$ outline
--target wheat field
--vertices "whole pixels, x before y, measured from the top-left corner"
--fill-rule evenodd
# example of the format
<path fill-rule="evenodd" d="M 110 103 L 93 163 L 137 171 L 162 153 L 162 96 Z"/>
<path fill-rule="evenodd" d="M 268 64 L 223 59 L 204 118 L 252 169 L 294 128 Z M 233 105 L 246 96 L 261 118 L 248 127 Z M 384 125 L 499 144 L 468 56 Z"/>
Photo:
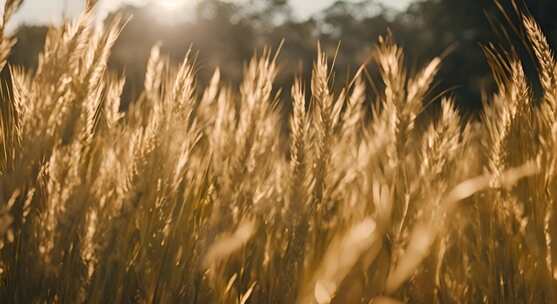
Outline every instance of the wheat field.
<path fill-rule="evenodd" d="M 442 58 L 434 58 L 415 73 L 406 70 L 403 52 L 388 35 L 379 40 L 372 56 L 384 85 L 373 101 L 361 68 L 341 91 L 334 90 L 333 63 L 322 51 L 317 52 L 310 88 L 297 80 L 290 93 L 280 95 L 272 84 L 278 71 L 277 51 L 265 50 L 246 64 L 243 81 L 239 87 L 228 86 L 217 70 L 206 89 L 198 89 L 193 55 L 176 65 L 155 46 L 148 61 L 143 94 L 123 113 L 119 103 L 126 78 L 106 68 L 111 49 L 126 22 L 117 18 L 100 30 L 93 25 L 93 13 L 89 8 L 74 22 L 50 29 L 36 72 L 6 64 L 14 39 L 3 30 L 21 1 L 7 0 L 0 30 L 0 68 L 10 69 L 11 83 L 0 94 L 0 303 L 512 303 L 557 303 L 557 270 L 553 240 L 557 232 L 554 201 L 557 197 L 557 67 L 555 57 L 537 23 L 523 14 L 523 26 L 536 59 L 544 96 L 536 98 L 518 55 L 491 45 L 484 50 L 499 89 L 486 101 L 480 121 L 462 119 L 449 94 L 441 100 L 440 111 L 428 119 L 422 116 Z M 287 133 L 283 131 L 280 100 L 286 97 L 292 105 Z"/>

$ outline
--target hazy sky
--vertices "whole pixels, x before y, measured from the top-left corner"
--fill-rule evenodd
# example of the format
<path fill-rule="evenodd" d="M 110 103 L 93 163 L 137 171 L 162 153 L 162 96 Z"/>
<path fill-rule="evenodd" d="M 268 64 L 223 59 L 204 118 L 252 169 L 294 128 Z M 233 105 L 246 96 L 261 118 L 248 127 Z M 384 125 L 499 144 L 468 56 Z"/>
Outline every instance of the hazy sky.
<path fill-rule="evenodd" d="M 25 0 L 23 5 L 20 11 L 13 21 L 16 23 L 46 23 L 55 22 L 60 20 L 64 10 L 65 5 L 69 13 L 79 12 L 83 6 L 84 0 Z M 324 8 L 333 3 L 336 0 L 290 0 L 290 4 L 294 7 L 295 13 L 302 17 L 307 16 Z M 134 2 L 139 3 L 147 1 L 145 0 L 101 0 L 101 5 L 107 10 L 116 7 L 120 4 Z M 401 9 L 405 8 L 412 0 L 379 0 L 389 6 Z M 175 1 L 192 2 L 196 0 L 158 0 L 168 6 Z M 6 0 L 0 0 L 0 4 L 2 8 Z"/>

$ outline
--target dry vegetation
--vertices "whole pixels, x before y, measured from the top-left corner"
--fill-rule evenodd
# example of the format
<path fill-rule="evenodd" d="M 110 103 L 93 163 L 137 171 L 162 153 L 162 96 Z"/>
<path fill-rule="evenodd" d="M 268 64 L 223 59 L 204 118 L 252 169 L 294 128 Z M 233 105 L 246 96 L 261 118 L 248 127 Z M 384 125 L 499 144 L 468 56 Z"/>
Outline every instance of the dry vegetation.
<path fill-rule="evenodd" d="M 383 82 L 383 91 L 370 109 L 366 84 L 360 72 L 342 92 L 333 92 L 330 61 L 319 51 L 309 91 L 299 81 L 292 89 L 292 110 L 289 135 L 281 134 L 281 116 L 272 82 L 277 72 L 276 57 L 269 51 L 247 63 L 243 84 L 237 89 L 223 84 L 217 71 L 206 90 L 195 90 L 195 68 L 190 55 L 179 65 L 173 65 L 155 46 L 148 64 L 144 93 L 124 114 L 118 110 L 124 79 L 106 69 L 111 48 L 125 22 L 117 19 L 100 31 L 91 26 L 91 11 L 73 23 L 50 30 L 37 72 L 9 66 L 13 81 L 0 100 L 0 297 L 2 303 L 389 303 L 407 302 L 420 303 L 556 303 L 555 219 L 557 140 L 557 76 L 555 58 L 537 24 L 525 15 L 524 26 L 537 59 L 545 96 L 535 101 L 518 56 L 489 47 L 485 50 L 498 84 L 498 91 L 486 104 L 481 123 L 463 122 L 449 97 L 444 99 L 437 116 L 418 124 L 429 88 L 442 61 L 436 57 L 415 74 L 406 72 L 402 50 L 388 38 L 380 40 L 374 54 Z M 14 41 L 1 32 L 0 63 L 3 68 Z M 2 21 L 5 25 L 20 1 L 8 0 Z"/>

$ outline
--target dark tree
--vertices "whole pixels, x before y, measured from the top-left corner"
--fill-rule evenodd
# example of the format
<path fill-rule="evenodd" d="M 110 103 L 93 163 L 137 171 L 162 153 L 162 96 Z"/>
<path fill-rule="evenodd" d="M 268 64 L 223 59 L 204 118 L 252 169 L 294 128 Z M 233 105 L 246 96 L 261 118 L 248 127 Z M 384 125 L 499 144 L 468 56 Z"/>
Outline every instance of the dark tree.
<path fill-rule="evenodd" d="M 197 56 L 198 76 L 200 84 L 206 83 L 216 67 L 220 68 L 224 79 L 234 85 L 240 82 L 244 63 L 256 52 L 267 46 L 275 49 L 284 38 L 285 43 L 280 56 L 281 72 L 276 84 L 287 93 L 295 76 L 309 77 L 318 40 L 329 55 L 333 56 L 339 43 L 341 47 L 336 63 L 336 85 L 343 85 L 351 74 L 368 58 L 378 37 L 390 30 L 407 52 L 407 62 L 414 70 L 435 56 L 446 53 L 445 63 L 437 80 L 437 91 L 432 92 L 431 97 L 445 90 L 454 95 L 463 110 L 475 112 L 480 109 L 482 92 L 493 90 L 493 83 L 481 46 L 491 42 L 502 45 L 508 50 L 512 44 L 524 60 L 527 72 L 535 82 L 535 65 L 529 56 L 527 47 L 520 40 L 520 21 L 509 0 L 416 0 L 405 13 L 389 10 L 377 0 L 337 1 L 328 8 L 306 20 L 297 20 L 287 0 L 251 0 L 243 3 L 217 0 L 200 1 L 195 12 L 179 11 L 173 13 L 174 22 L 166 22 L 165 17 L 153 15 L 154 7 L 123 7 L 119 13 L 130 14 L 133 18 L 122 34 L 113 51 L 111 66 L 127 75 L 126 97 L 131 101 L 142 89 L 146 61 L 151 47 L 159 41 L 164 50 L 174 60 L 180 60 L 191 45 Z M 37 55 L 42 48 L 46 31 L 45 27 L 21 26 L 17 32 L 18 42 L 10 59 L 10 63 L 32 68 L 36 67 Z M 515 0 L 535 17 L 553 44 L 557 43 L 557 0 Z M 495 2 L 499 1 L 508 16 L 508 21 Z M 368 66 L 370 73 L 373 78 L 373 66 Z M 512 27 L 519 28 L 517 34 Z"/>

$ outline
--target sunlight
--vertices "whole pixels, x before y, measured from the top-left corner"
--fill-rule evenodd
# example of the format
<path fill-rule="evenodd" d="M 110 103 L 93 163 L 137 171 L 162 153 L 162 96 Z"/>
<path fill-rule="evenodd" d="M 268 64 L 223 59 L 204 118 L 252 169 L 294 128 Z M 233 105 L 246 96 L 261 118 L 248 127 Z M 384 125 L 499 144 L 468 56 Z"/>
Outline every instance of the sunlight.
<path fill-rule="evenodd" d="M 152 0 L 147 3 L 153 4 L 156 9 L 151 12 L 153 17 L 161 24 L 174 24 L 178 20 L 182 20 L 192 18 L 195 6 L 198 2 L 198 0 Z"/>
<path fill-rule="evenodd" d="M 160 1 L 156 1 L 158 5 L 165 9 L 175 9 L 184 5 L 187 1 L 188 0 L 158 0 Z"/>

